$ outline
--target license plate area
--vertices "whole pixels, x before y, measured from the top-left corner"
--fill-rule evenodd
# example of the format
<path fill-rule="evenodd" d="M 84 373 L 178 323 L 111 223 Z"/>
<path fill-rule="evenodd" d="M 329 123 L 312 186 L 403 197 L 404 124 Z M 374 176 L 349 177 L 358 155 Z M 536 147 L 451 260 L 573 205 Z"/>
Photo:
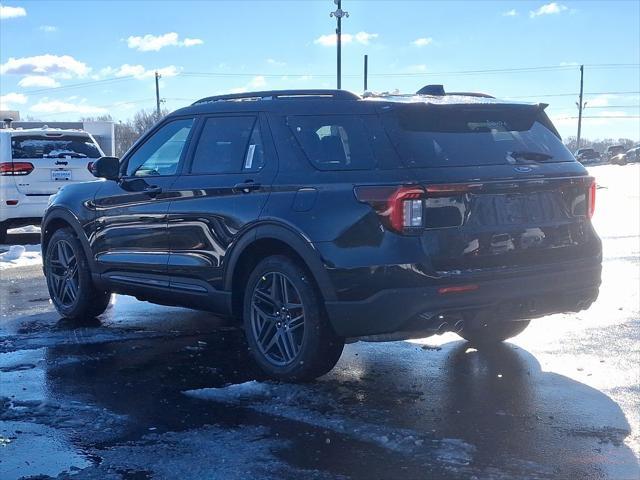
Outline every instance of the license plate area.
<path fill-rule="evenodd" d="M 71 170 L 67 170 L 62 169 L 58 170 L 51 170 L 51 180 L 54 181 L 70 181 L 71 179 Z"/>

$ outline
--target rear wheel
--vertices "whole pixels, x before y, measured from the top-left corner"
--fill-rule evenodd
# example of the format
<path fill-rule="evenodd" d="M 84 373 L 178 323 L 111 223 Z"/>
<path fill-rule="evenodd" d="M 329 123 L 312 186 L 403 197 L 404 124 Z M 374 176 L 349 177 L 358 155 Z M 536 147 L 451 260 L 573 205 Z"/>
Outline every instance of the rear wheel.
<path fill-rule="evenodd" d="M 103 313 L 109 305 L 110 293 L 96 288 L 92 280 L 87 260 L 79 240 L 70 229 L 60 229 L 54 233 L 47 247 L 44 261 L 47 284 L 51 299 L 58 313 L 64 317 L 76 320 L 91 319 Z"/>
<path fill-rule="evenodd" d="M 530 322 L 529 320 L 523 320 L 519 321 L 482 322 L 480 322 L 474 325 L 466 326 L 459 332 L 459 335 L 472 344 L 479 345 L 497 343 L 513 337 L 521 333 L 526 329 Z"/>
<path fill-rule="evenodd" d="M 0 244 L 2 244 L 6 242 L 7 236 L 7 226 L 1 223 L 0 224 Z"/>
<path fill-rule="evenodd" d="M 310 380 L 329 372 L 337 362 L 343 350 L 344 340 L 336 336 L 328 322 L 323 310 L 320 295 L 306 271 L 287 257 L 278 255 L 267 258 L 260 262 L 249 276 L 244 302 L 244 328 L 251 353 L 258 364 L 269 376 L 286 381 L 301 381 Z"/>

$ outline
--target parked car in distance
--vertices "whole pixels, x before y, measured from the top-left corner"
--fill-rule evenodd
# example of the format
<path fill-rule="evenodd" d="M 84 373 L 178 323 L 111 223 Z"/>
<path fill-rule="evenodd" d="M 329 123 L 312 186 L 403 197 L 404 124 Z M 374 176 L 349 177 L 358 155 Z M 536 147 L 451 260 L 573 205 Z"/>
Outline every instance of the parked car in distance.
<path fill-rule="evenodd" d="M 605 160 L 610 162 L 611 161 L 613 157 L 617 156 L 617 155 L 625 153 L 625 147 L 622 145 L 611 145 L 605 148 L 604 154 Z"/>
<path fill-rule="evenodd" d="M 621 153 L 611 158 L 610 163 L 620 165 L 625 165 L 629 163 L 636 163 L 640 162 L 640 147 L 637 146 L 629 150 L 625 153 Z"/>
<path fill-rule="evenodd" d="M 590 164 L 597 163 L 601 161 L 601 157 L 600 153 L 596 151 L 592 148 L 581 148 L 576 151 L 575 156 L 578 161 L 583 164 Z"/>
<path fill-rule="evenodd" d="M 565 147 L 541 104 L 516 104 L 479 94 L 446 94 L 441 87 L 429 94 L 361 96 L 342 90 L 295 90 L 242 93 L 204 98 L 163 118 L 120 159 L 104 156 L 93 165 L 94 174 L 109 181 L 71 185 L 53 196 L 42 229 L 43 266 L 52 303 L 62 316 L 82 319 L 102 314 L 113 291 L 153 302 L 208 310 L 227 317 L 243 328 L 254 360 L 269 376 L 288 381 L 310 380 L 332 369 L 349 339 L 396 340 L 454 332 L 481 348 L 522 333 L 533 317 L 588 308 L 598 295 L 601 272 L 601 243 L 590 221 L 595 209 L 595 181 Z"/>
<path fill-rule="evenodd" d="M 56 193 L 61 186 L 76 183 L 96 180 L 89 170 L 90 165 L 104 154 L 93 137 L 88 133 L 81 130 L 54 129 L 45 127 L 37 129 L 0 129 L 0 243 L 5 242 L 7 229 L 33 224 L 39 225 L 50 195 Z"/>

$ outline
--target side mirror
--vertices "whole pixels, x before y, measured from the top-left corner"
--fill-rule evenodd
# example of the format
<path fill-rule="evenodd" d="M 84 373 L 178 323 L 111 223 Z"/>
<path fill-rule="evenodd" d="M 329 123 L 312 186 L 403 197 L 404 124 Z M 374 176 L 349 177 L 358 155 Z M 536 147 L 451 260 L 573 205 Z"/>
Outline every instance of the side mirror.
<path fill-rule="evenodd" d="M 118 181 L 120 177 L 120 158 L 105 156 L 100 158 L 91 165 L 90 170 L 95 177 L 102 178 L 109 180 Z"/>

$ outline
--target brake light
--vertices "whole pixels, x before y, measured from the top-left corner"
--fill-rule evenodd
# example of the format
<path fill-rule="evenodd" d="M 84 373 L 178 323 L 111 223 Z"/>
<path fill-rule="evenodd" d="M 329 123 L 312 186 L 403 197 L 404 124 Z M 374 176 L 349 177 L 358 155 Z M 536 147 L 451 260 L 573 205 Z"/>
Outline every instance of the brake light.
<path fill-rule="evenodd" d="M 0 164 L 0 175 L 5 176 L 21 176 L 30 174 L 34 169 L 33 163 L 25 162 L 4 162 Z"/>
<path fill-rule="evenodd" d="M 588 218 L 591 219 L 595 212 L 596 198 L 596 194 L 597 184 L 594 178 L 589 187 L 588 196 Z"/>
<path fill-rule="evenodd" d="M 422 198 L 425 192 L 422 189 L 413 187 L 399 187 L 396 191 L 388 200 L 387 204 L 389 215 L 389 222 L 392 229 L 396 231 L 401 232 L 408 228 L 418 228 L 422 227 L 423 213 L 423 203 Z"/>

